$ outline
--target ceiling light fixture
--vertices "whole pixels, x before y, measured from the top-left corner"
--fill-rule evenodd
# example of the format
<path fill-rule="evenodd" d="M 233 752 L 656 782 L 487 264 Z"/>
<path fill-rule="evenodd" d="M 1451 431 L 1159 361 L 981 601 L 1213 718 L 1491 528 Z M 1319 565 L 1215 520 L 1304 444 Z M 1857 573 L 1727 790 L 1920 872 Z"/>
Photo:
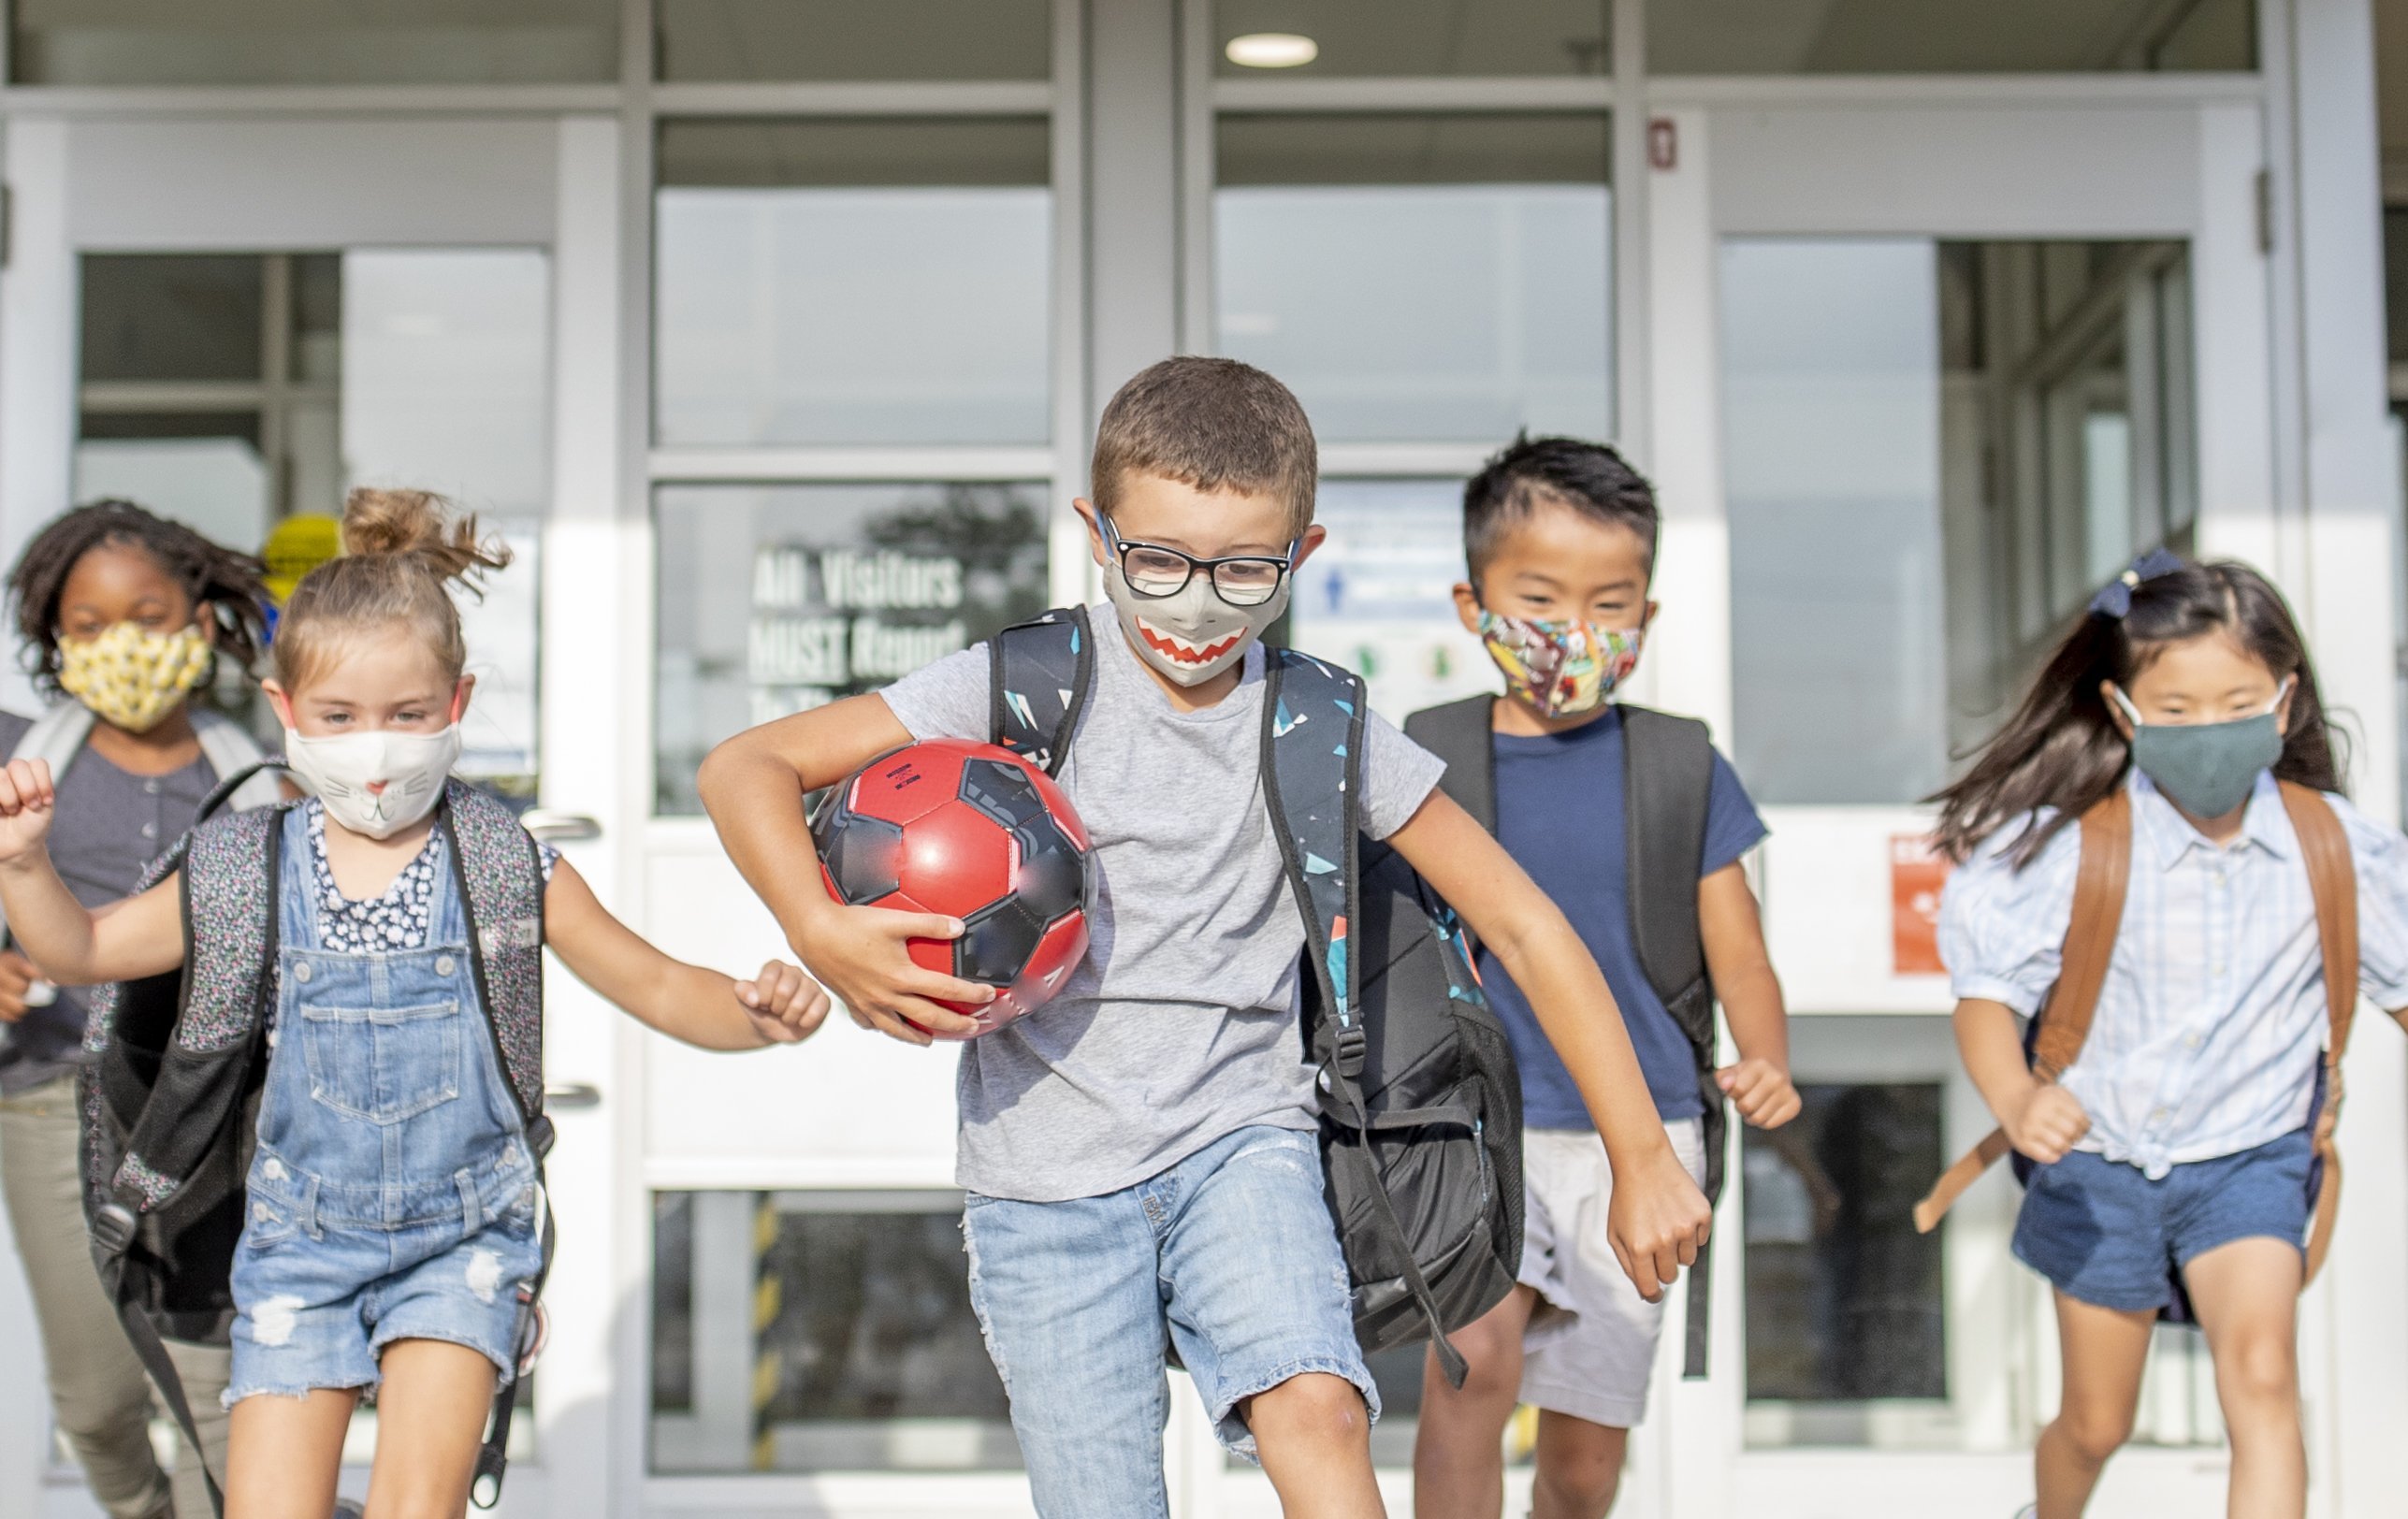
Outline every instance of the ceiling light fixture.
<path fill-rule="evenodd" d="M 1291 68 L 1313 63 L 1318 56 L 1317 43 L 1307 36 L 1281 33 L 1254 33 L 1232 37 L 1226 45 L 1225 54 L 1231 64 L 1250 68 Z"/>

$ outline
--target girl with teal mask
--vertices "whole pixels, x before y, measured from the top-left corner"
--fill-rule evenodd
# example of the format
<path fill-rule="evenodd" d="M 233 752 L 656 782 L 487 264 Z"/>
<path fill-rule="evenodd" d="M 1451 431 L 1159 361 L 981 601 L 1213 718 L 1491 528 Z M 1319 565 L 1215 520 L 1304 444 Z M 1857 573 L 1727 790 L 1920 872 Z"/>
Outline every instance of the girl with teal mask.
<path fill-rule="evenodd" d="M 1942 901 L 1939 933 L 1962 1058 L 2009 1144 L 2029 1166 L 2013 1253 L 2051 1281 L 2064 1350 L 2060 1413 L 2040 1434 L 2034 1459 L 2038 1519 L 2075 1519 L 2131 1427 L 2153 1328 L 2161 1312 L 2196 1318 L 2206 1329 L 2230 1443 L 2230 1511 L 2236 1514 L 2300 1514 L 2308 1483 L 2299 1396 L 2297 1301 L 2330 1228 L 2341 1036 L 2359 994 L 2408 1014 L 2408 842 L 2341 797 L 2338 735 L 2329 727 L 2303 638 L 2279 592 L 2241 564 L 2148 554 L 2096 594 L 2013 715 L 1939 803 L 1937 844 L 1956 864 Z M 2326 964 L 2352 963 L 2342 948 L 2354 926 L 2357 985 L 2328 987 Z M 2327 944 L 2316 895 L 2325 893 L 2336 925 Z M 2106 945 L 2095 996 L 2081 989 Z M 2077 925 L 2077 881 L 2094 904 Z"/>

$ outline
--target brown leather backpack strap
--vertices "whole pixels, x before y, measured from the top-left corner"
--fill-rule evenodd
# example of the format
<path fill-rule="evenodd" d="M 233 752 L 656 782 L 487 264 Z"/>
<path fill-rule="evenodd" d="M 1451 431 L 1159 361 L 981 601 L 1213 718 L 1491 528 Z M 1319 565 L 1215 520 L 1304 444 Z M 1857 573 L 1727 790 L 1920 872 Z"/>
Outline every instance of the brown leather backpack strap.
<path fill-rule="evenodd" d="M 2322 794 L 2308 787 L 2284 781 L 2281 791 L 2309 877 L 2318 928 L 2328 1011 L 2326 1106 L 2336 1110 L 2342 1097 L 2340 1065 L 2348 1041 L 2358 994 L 2359 953 L 2356 872 L 2345 830 Z M 2313 1280 L 2329 1251 L 2339 1204 L 2342 1170 L 2336 1141 L 2321 1133 L 2315 1141 L 2323 1165 L 2307 1248 L 2306 1280 Z"/>
<path fill-rule="evenodd" d="M 2060 976 L 2038 1014 L 2040 1025 L 2034 1046 L 2034 1068 L 2042 1080 L 2053 1081 L 2075 1060 L 2086 1040 L 2111 957 L 2128 890 L 2132 827 L 2128 791 L 2121 786 L 2085 812 L 2080 822 L 2081 853 L 2070 917 L 2061 956 Z M 1993 1131 L 1943 1173 L 1912 1214 L 1918 1233 L 1930 1233 L 1956 1200 L 2011 1148 L 2002 1129 Z"/>
<path fill-rule="evenodd" d="M 2129 792 L 2120 787 L 2083 814 L 2081 822 L 2081 855 L 2071 913 L 2062 954 L 2059 978 L 2042 1008 L 2034 1051 L 2034 1069 L 2044 1080 L 2053 1081 L 2073 1063 L 2086 1041 L 2112 955 L 2128 890 L 2132 830 Z"/>

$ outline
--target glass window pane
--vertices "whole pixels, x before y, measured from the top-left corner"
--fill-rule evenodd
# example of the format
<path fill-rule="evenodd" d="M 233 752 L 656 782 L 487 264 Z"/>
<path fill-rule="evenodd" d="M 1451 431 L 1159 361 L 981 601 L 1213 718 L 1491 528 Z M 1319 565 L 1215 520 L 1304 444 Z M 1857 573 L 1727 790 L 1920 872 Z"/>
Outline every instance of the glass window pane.
<path fill-rule="evenodd" d="M 1051 197 L 1045 121 L 672 123 L 661 129 L 657 223 L 657 435 L 671 445 L 791 444 L 1042 443 L 1050 436 Z"/>
<path fill-rule="evenodd" d="M 258 381 L 263 371 L 264 258 L 258 255 L 86 254 L 80 263 L 82 283 L 81 367 L 83 381 Z"/>
<path fill-rule="evenodd" d="M 666 80 L 1043 80 L 1052 73 L 1049 0 L 883 0 L 873 6 L 851 0 L 660 0 L 657 22 L 659 75 Z"/>
<path fill-rule="evenodd" d="M 548 261 L 539 250 L 357 250 L 343 254 L 341 274 L 341 445 L 343 469 L 352 484 L 406 485 L 438 490 L 471 511 L 513 551 L 512 565 L 485 582 L 484 595 L 460 597 L 464 631 L 478 686 L 464 726 L 459 772 L 531 798 L 537 772 L 538 564 L 542 521 L 549 506 Z"/>
<path fill-rule="evenodd" d="M 693 774 L 709 747 L 747 727 L 867 690 L 1044 610 L 1048 591 L 1045 488 L 1024 484 L 866 484 L 776 486 L 676 486 L 658 492 L 657 804 L 663 813 L 700 812 Z"/>
<path fill-rule="evenodd" d="M 1938 1083 L 1800 1084 L 1804 1113 L 1779 1131 L 1743 1130 L 1746 1202 L 1747 1395 L 1749 1399 L 1833 1404 L 1884 1399 L 1943 1399 L 1948 1396 L 1941 1236 L 1916 1233 L 1911 1209 L 1944 1165 Z"/>
<path fill-rule="evenodd" d="M 1477 639 L 1460 628 L 1451 587 L 1465 576 L 1461 519 L 1462 482 L 1445 479 L 1356 480 L 1325 478 L 1320 483 L 1314 516 L 1329 536 L 1298 571 L 1290 610 L 1290 641 L 1295 646 L 1363 674 L 1373 708 L 1400 725 L 1414 710 L 1498 687 L 1495 673 Z"/>
<path fill-rule="evenodd" d="M 1226 116 L 1218 126 L 1219 189 L 1215 197 L 1215 304 L 1219 350 L 1277 372 L 1298 391 L 1324 441 L 1499 441 L 1520 428 L 1602 437 L 1612 428 L 1608 136 L 1603 113 L 1526 116 Z"/>
<path fill-rule="evenodd" d="M 655 1210 L 651 1469 L 659 1473 L 1011 1468 L 1020 1466 L 1003 1387 L 989 1360 L 968 1299 L 958 1193 L 821 1194 L 706 1192 L 660 1194 Z M 765 1324 L 755 1324 L 757 1305 L 772 1305 Z"/>
<path fill-rule="evenodd" d="M 2079 72 L 2123 70 L 2248 70 L 2256 67 L 2256 8 L 2251 0 L 2195 0 L 2171 6 L 2156 0 L 1842 0 L 1809 6 L 1784 0 L 1648 0 L 1646 18 L 1649 69 L 1661 74 L 1866 74 L 1969 72 Z"/>
<path fill-rule="evenodd" d="M 1609 6 L 1598 0 L 1218 0 L 1213 12 L 1220 74 L 1235 78 L 1269 72 L 1348 76 L 1530 76 L 1598 75 L 1610 72 Z M 1311 49 L 1263 44 L 1263 36 L 1310 38 Z M 1294 61 L 1309 50 L 1309 61 Z"/>
<path fill-rule="evenodd" d="M 510 83 L 601 81 L 617 78 L 619 0 L 414 0 L 410 4 L 327 6 L 321 0 L 215 0 L 197 6 L 172 0 L 14 0 L 10 75 L 16 83 L 94 85 L 240 85 L 297 83 Z"/>
<path fill-rule="evenodd" d="M 1732 546 L 1736 761 L 1760 803 L 1895 803 L 1925 795 L 1945 778 L 1947 693 L 1943 664 L 1937 304 L 1933 244 L 1922 240 L 1734 239 L 1724 244 L 1721 273 L 1725 476 Z"/>

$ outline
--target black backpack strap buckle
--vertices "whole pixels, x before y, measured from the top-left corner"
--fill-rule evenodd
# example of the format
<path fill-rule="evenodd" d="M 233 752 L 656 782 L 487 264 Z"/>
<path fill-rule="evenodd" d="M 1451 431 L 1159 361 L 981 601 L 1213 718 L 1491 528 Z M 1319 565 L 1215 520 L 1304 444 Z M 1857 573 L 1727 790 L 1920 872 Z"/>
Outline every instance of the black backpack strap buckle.
<path fill-rule="evenodd" d="M 89 1226 L 92 1241 L 111 1256 L 123 1254 L 132 1245 L 139 1222 L 134 1211 L 119 1202 L 112 1200 L 99 1205 L 94 1211 Z"/>
<path fill-rule="evenodd" d="M 1365 1064 L 1368 1051 L 1368 1036 L 1363 1027 L 1358 1022 L 1339 1030 L 1333 1038 L 1331 1059 L 1341 1076 L 1350 1080 L 1359 1077 Z"/>
<path fill-rule="evenodd" d="M 534 1159 L 540 1165 L 547 1158 L 556 1142 L 557 1131 L 548 1114 L 539 1112 L 525 1121 L 524 1132 Z"/>

